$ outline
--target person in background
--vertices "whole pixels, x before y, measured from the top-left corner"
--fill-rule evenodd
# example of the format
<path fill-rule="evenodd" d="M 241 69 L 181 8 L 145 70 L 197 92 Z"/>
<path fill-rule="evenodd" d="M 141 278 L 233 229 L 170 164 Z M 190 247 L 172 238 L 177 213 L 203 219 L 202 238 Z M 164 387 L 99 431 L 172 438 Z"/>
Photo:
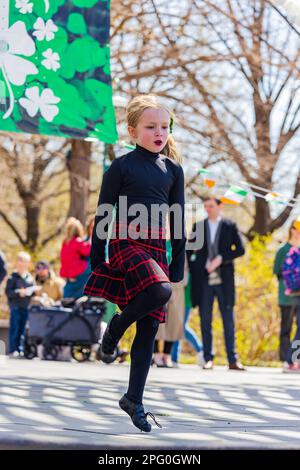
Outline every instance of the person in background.
<path fill-rule="evenodd" d="M 166 322 L 161 324 L 159 327 L 154 346 L 154 352 L 152 365 L 156 365 L 158 367 L 166 367 L 170 368 L 174 367 L 178 367 L 178 363 L 172 363 L 171 357 L 171 353 L 174 342 L 183 339 L 184 307 L 184 297 L 185 279 L 176 283 L 172 283 L 172 294 L 167 306 L 167 311 Z M 159 342 L 163 340 L 163 352 L 159 353 Z"/>
<path fill-rule="evenodd" d="M 283 372 L 295 372 L 300 373 L 300 357 L 299 353 L 300 339 L 300 306 L 299 304 L 295 307 L 296 313 L 296 319 L 297 327 L 295 335 L 290 345 L 287 356 L 287 361 L 288 367 L 283 367 Z"/>
<path fill-rule="evenodd" d="M 0 286 L 7 274 L 6 260 L 4 255 L 0 250 Z"/>
<path fill-rule="evenodd" d="M 152 365 L 156 365 L 158 367 L 178 367 L 178 362 L 172 362 L 171 356 L 171 352 L 175 341 L 178 341 L 183 338 L 184 322 L 184 290 L 186 285 L 188 272 L 187 263 L 185 261 L 184 277 L 180 282 L 172 283 L 172 294 L 167 306 L 166 322 L 160 325 L 156 337 L 154 345 L 154 351 Z M 172 247 L 169 235 L 169 227 L 167 227 L 167 235 L 166 246 L 168 263 L 170 264 L 172 260 Z M 163 349 L 161 353 L 159 350 L 159 343 L 163 341 Z"/>
<path fill-rule="evenodd" d="M 16 261 L 16 269 L 8 278 L 5 291 L 8 300 L 10 311 L 9 336 L 9 354 L 13 357 L 19 356 L 21 351 L 21 341 L 25 331 L 26 322 L 28 317 L 28 307 L 32 296 L 34 292 L 34 281 L 32 276 L 28 270 L 31 259 L 30 255 L 25 252 L 19 252 Z"/>
<path fill-rule="evenodd" d="M 60 276 L 66 280 L 66 282 L 63 293 L 64 297 L 73 298 L 77 299 L 82 296 L 84 287 L 89 276 L 88 263 L 88 258 L 90 254 L 91 246 L 90 240 L 86 241 L 83 240 L 84 232 L 83 227 L 80 221 L 74 217 L 70 217 L 67 221 L 66 226 L 66 232 L 60 254 L 61 265 Z"/>
<path fill-rule="evenodd" d="M 245 253 L 241 237 L 235 223 L 228 219 L 222 218 L 223 203 L 215 197 L 207 197 L 204 201 L 204 207 L 208 217 L 204 220 L 194 224 L 190 241 L 195 241 L 195 233 L 203 233 L 204 241 L 201 249 L 187 251 L 191 278 L 191 289 L 193 306 L 199 306 L 200 320 L 205 362 L 203 366 L 203 370 L 210 370 L 214 368 L 213 359 L 212 315 L 214 299 L 217 298 L 222 317 L 225 341 L 229 370 L 245 371 L 245 367 L 238 361 L 235 346 L 235 328 L 234 315 L 235 293 L 234 260 Z"/>
<path fill-rule="evenodd" d="M 45 302 L 52 304 L 62 299 L 63 295 L 64 281 L 60 277 L 56 276 L 54 272 L 50 269 L 50 265 L 46 260 L 42 260 L 37 262 L 35 267 L 36 275 L 35 277 L 36 285 L 41 286 L 41 290 L 38 291 L 33 299 L 33 302 L 40 301 L 45 298 Z"/>
<path fill-rule="evenodd" d="M 300 296 L 285 295 L 285 286 L 284 284 L 281 270 L 286 257 L 288 253 L 293 246 L 300 247 L 300 232 L 297 228 L 294 220 L 289 229 L 288 241 L 280 247 L 276 254 L 274 262 L 273 273 L 278 277 L 278 300 L 281 316 L 279 352 L 280 361 L 283 363 L 283 372 L 300 372 L 299 364 L 293 362 L 290 337 L 294 319 L 296 319 L 297 325 L 297 332 L 294 339 L 300 339 Z"/>
<path fill-rule="evenodd" d="M 201 366 L 203 366 L 203 346 L 196 333 L 189 325 L 189 320 L 192 309 L 191 296 L 191 290 L 190 275 L 188 272 L 188 283 L 185 288 L 184 297 L 185 308 L 184 319 L 184 339 L 189 342 L 197 354 L 197 363 Z M 177 367 L 179 361 L 180 349 L 180 340 L 174 342 L 172 349 L 171 356 L 172 362 L 174 367 Z"/>

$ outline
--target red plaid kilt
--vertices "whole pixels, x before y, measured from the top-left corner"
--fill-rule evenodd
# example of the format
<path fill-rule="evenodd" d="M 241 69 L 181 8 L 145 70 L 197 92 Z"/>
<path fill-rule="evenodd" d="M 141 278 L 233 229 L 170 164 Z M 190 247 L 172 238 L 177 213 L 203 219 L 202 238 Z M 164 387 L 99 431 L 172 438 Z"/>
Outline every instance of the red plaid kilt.
<path fill-rule="evenodd" d="M 109 241 L 108 251 L 109 255 L 109 263 L 103 263 L 92 272 L 86 284 L 84 291 L 85 295 L 102 297 L 113 303 L 117 304 L 122 311 L 133 298 L 147 287 L 155 283 L 162 282 L 169 282 L 169 268 L 167 262 L 165 238 L 163 238 L 162 229 L 159 229 L 159 238 L 151 238 L 135 240 L 131 238 L 122 239 L 116 238 Z M 166 312 L 166 305 L 148 314 L 157 319 L 161 322 L 165 322 Z"/>

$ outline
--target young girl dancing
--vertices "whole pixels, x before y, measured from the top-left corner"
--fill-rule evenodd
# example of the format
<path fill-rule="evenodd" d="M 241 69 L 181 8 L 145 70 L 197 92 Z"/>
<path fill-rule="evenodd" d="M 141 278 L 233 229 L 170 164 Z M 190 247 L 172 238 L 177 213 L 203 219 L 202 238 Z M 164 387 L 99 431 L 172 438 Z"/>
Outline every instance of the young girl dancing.
<path fill-rule="evenodd" d="M 104 175 L 99 198 L 92 239 L 91 260 L 92 273 L 85 287 L 85 294 L 103 297 L 119 306 L 121 313 L 114 315 L 108 325 L 101 344 L 102 355 L 107 362 L 115 358 L 117 343 L 130 325 L 136 322 L 136 334 L 132 345 L 129 384 L 126 394 L 119 400 L 119 405 L 131 418 L 134 425 L 142 431 L 151 432 L 151 426 L 147 419 L 148 414 L 156 422 L 152 413 L 145 413 L 142 402 L 145 385 L 151 362 L 155 338 L 160 322 L 165 322 L 166 306 L 172 292 L 170 282 L 178 282 L 183 280 L 185 255 L 184 202 L 184 176 L 176 146 L 172 135 L 173 115 L 158 99 L 155 95 L 141 95 L 134 98 L 128 105 L 126 118 L 129 134 L 136 144 L 136 148 L 122 157 L 115 159 Z M 172 260 L 168 267 L 166 253 L 166 212 L 163 208 L 170 208 L 169 219 L 172 248 Z M 114 206 L 116 208 L 115 219 L 108 246 L 109 263 L 105 262 L 105 249 Z"/>

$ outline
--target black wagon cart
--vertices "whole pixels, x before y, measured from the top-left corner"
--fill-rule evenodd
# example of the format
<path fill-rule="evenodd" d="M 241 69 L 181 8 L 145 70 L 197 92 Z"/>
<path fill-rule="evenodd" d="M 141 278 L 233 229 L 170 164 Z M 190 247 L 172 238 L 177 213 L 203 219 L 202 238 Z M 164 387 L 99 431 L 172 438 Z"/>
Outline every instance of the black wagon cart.
<path fill-rule="evenodd" d="M 90 357 L 93 345 L 99 345 L 101 330 L 101 321 L 105 313 L 106 306 L 104 299 L 84 296 L 75 301 L 72 299 L 65 299 L 61 305 L 47 307 L 40 305 L 32 305 L 29 311 L 28 323 L 29 325 L 26 336 L 24 350 L 24 354 L 26 358 L 31 359 L 37 356 L 37 346 L 43 344 L 43 358 L 49 360 L 55 360 L 58 355 L 60 346 L 71 346 L 71 356 L 79 362 L 87 361 Z"/>

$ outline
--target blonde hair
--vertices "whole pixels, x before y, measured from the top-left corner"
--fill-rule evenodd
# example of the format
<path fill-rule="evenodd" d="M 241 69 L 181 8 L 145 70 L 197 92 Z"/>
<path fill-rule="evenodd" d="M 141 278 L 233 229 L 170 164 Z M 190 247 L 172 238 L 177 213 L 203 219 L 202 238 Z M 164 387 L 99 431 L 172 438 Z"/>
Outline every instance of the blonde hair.
<path fill-rule="evenodd" d="M 79 220 L 74 217 L 69 217 L 67 220 L 65 228 L 65 235 L 64 242 L 67 242 L 73 239 L 78 237 L 82 238 L 84 234 L 84 231 L 83 226 Z"/>
<path fill-rule="evenodd" d="M 173 112 L 168 109 L 158 98 L 156 95 L 152 94 L 143 94 L 135 97 L 131 100 L 127 107 L 126 112 L 126 117 L 127 125 L 135 129 L 143 112 L 147 109 L 160 109 L 164 110 L 168 112 L 170 116 L 170 122 L 173 123 L 175 118 Z M 177 149 L 176 144 L 172 135 L 169 135 L 166 144 L 161 153 L 176 161 L 181 164 L 182 158 Z"/>
<path fill-rule="evenodd" d="M 17 256 L 17 260 L 24 262 L 30 262 L 31 260 L 31 255 L 24 251 L 19 251 L 21 252 L 18 252 Z"/>
<path fill-rule="evenodd" d="M 292 232 L 293 228 L 294 230 L 298 230 L 295 224 L 296 224 L 297 221 L 298 223 L 298 219 L 294 219 L 291 223 L 290 227 L 289 225 L 288 236 L 288 242 L 290 242 L 292 238 L 293 233 Z"/>

